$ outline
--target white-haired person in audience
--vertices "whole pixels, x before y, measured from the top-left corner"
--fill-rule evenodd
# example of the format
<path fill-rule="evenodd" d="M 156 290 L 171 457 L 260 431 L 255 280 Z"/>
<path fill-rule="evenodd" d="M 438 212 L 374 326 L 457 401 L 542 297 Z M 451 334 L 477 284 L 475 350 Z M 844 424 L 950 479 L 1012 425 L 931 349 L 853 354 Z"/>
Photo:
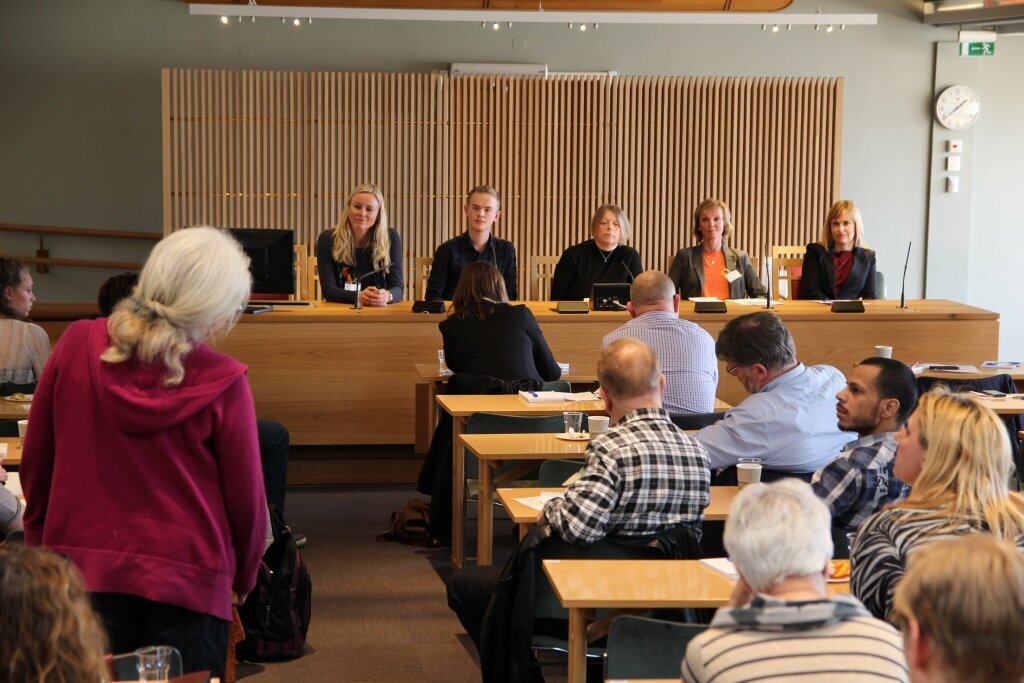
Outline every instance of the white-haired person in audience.
<path fill-rule="evenodd" d="M 812 491 L 809 485 L 794 478 L 771 484 L 744 488 L 733 502 L 725 528 L 725 546 L 740 575 L 728 606 L 718 610 L 708 630 L 690 642 L 682 666 L 682 681 L 726 683 L 755 680 L 908 681 L 900 634 L 890 625 L 871 616 L 862 604 L 850 595 L 826 596 L 826 585 L 833 548 L 828 508 Z"/>
<path fill-rule="evenodd" d="M 889 618 L 894 590 L 906 570 L 907 558 L 926 544 L 938 538 L 983 533 L 1005 539 L 1024 549 L 1024 497 L 1009 490 L 1008 485 L 1013 466 L 1009 438 L 1004 424 L 996 414 L 965 394 L 954 394 L 940 387 L 922 396 L 916 409 L 897 438 L 898 447 L 893 473 L 912 487 L 907 498 L 884 509 L 867 519 L 858 530 L 851 552 L 851 591 L 879 618 Z"/>
<path fill-rule="evenodd" d="M 993 683 L 999 681 L 1018 682 L 1024 679 L 1024 560 L 1020 550 L 1011 544 L 984 534 L 936 541 L 921 549 L 911 557 L 906 575 L 897 586 L 894 598 L 893 616 L 903 631 L 906 656 L 912 683 Z"/>
<path fill-rule="evenodd" d="M 180 650 L 185 671 L 208 670 L 221 677 L 226 664 L 232 608 L 254 585 L 264 548 L 267 518 L 253 403 L 244 365 L 204 344 L 230 331 L 248 298 L 251 284 L 247 259 L 238 243 L 219 229 L 200 227 L 176 231 L 153 247 L 133 294 L 119 303 L 111 317 L 71 323 L 46 366 L 35 393 L 20 473 L 28 504 L 24 519 L 25 544 L 47 547 L 68 557 L 79 569 L 107 631 L 111 652 L 128 652 L 146 645 L 167 644 Z"/>

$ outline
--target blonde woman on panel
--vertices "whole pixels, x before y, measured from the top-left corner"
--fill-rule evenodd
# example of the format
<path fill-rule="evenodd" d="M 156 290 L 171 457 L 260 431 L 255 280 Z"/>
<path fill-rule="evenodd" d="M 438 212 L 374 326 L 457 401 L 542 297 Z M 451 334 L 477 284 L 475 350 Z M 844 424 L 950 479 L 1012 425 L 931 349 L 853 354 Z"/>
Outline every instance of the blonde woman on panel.
<path fill-rule="evenodd" d="M 693 213 L 691 233 L 697 242 L 695 246 L 678 250 L 668 274 L 683 298 L 707 296 L 722 299 L 736 299 L 766 296 L 767 291 L 756 273 L 746 252 L 725 245 L 725 239 L 731 235 L 733 226 L 730 209 L 724 201 L 717 199 L 706 199 L 699 204 Z"/>
<path fill-rule="evenodd" d="M 857 299 L 876 299 L 876 254 L 864 245 L 864 229 L 861 215 L 855 203 L 849 200 L 840 200 L 833 205 L 828 212 L 819 242 L 808 244 L 804 258 L 799 290 L 799 298 L 811 300 Z"/>
<path fill-rule="evenodd" d="M 38 379 L 50 354 L 50 345 L 48 336 L 42 328 L 26 320 L 35 300 L 33 280 L 29 271 L 21 262 L 10 258 L 0 257 L 0 384 L 32 384 Z M 20 390 L 15 388 L 10 391 Z"/>
<path fill-rule="evenodd" d="M 591 239 L 565 249 L 555 268 L 551 285 L 551 300 L 581 300 L 591 295 L 592 286 L 596 283 L 629 283 L 644 271 L 638 250 L 624 244 L 630 240 L 632 228 L 629 220 L 621 208 L 614 205 L 605 205 L 598 208 L 590 222 Z"/>
<path fill-rule="evenodd" d="M 373 185 L 363 184 L 355 187 L 347 198 L 346 207 L 334 229 L 322 232 L 316 243 L 317 266 L 321 288 L 326 301 L 355 304 L 357 295 L 362 306 L 384 306 L 402 300 L 404 287 L 401 237 L 389 224 L 381 191 Z"/>
<path fill-rule="evenodd" d="M 851 590 L 877 618 L 890 618 L 895 588 L 905 573 L 908 559 L 918 549 L 938 538 L 984 533 L 1005 539 L 1024 549 L 1024 497 L 1008 489 L 1013 462 L 1006 427 L 996 414 L 965 394 L 954 394 L 940 387 L 922 396 L 916 409 L 897 437 L 898 448 L 893 469 L 894 476 L 911 485 L 911 491 L 907 498 L 876 513 L 863 522 L 858 531 L 851 550 Z"/>

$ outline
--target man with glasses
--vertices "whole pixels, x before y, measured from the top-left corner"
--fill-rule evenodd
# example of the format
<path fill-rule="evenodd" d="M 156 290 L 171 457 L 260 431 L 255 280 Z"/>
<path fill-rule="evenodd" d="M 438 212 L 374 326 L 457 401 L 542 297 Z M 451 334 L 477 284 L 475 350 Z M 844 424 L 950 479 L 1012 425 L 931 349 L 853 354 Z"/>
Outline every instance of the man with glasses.
<path fill-rule="evenodd" d="M 696 438 L 708 451 L 712 468 L 723 468 L 736 465 L 740 457 L 760 458 L 763 469 L 762 480 L 770 480 L 779 474 L 798 476 L 809 481 L 812 474 L 829 463 L 857 434 L 840 431 L 836 421 L 835 396 L 847 383 L 838 369 L 826 365 L 806 366 L 796 360 L 795 344 L 787 328 L 774 312 L 760 311 L 733 319 L 722 330 L 716 344 L 716 355 L 726 363 L 726 371 L 737 378 L 751 395 L 727 413 L 722 420 L 697 432 Z"/>

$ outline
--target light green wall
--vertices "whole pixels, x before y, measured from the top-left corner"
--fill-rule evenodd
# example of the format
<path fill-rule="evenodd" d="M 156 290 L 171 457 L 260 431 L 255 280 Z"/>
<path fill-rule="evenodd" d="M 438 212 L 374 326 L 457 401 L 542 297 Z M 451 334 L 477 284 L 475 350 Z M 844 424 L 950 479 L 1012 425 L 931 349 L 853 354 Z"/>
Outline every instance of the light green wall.
<path fill-rule="evenodd" d="M 159 231 L 161 226 L 160 67 L 420 71 L 445 68 L 451 62 L 541 62 L 554 71 L 614 70 L 624 74 L 758 76 L 842 76 L 845 80 L 842 194 L 859 202 L 872 246 L 879 251 L 879 268 L 889 276 L 891 297 L 908 239 L 922 246 L 912 257 L 907 293 L 918 297 L 924 292 L 924 245 L 928 213 L 932 133 L 931 114 L 936 42 L 955 40 L 955 31 L 922 25 L 917 0 L 795 0 L 790 12 L 813 12 L 820 3 L 826 12 L 877 12 L 880 25 L 827 33 L 801 26 L 772 35 L 754 27 L 605 26 L 584 35 L 560 25 L 515 25 L 496 34 L 475 24 L 317 21 L 297 29 L 270 19 L 223 26 L 215 18 L 191 17 L 179 0 L 3 0 L 0 4 L 0 143 L 0 221 Z M 36 287 L 43 301 L 87 300 L 104 274 L 57 268 Z M 1004 98 L 1019 103 L 1019 93 L 1006 94 L 1014 67 L 1021 72 L 1022 56 L 999 43 L 1000 77 L 990 79 L 989 108 L 1002 109 Z M 987 120 L 1006 129 L 979 132 L 979 154 L 1000 154 L 998 136 L 1017 129 L 1009 114 Z M 992 187 L 972 184 L 972 207 L 989 204 L 1008 186 L 994 177 Z M 34 248 L 23 238 L 0 232 L 0 243 L 8 253 Z M 525 45 L 515 50 L 512 39 L 521 38 Z M 1024 338 L 1016 344 L 1024 356 Z"/>

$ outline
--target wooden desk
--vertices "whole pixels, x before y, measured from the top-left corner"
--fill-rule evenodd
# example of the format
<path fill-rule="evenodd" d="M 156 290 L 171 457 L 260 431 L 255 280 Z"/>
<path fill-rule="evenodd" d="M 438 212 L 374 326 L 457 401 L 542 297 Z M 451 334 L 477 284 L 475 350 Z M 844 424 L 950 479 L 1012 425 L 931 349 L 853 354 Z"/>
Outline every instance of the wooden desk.
<path fill-rule="evenodd" d="M 1009 396 L 1005 398 L 984 398 L 971 394 L 971 397 L 983 405 L 989 408 L 999 415 L 1013 415 L 1024 414 L 1024 397 L 1016 396 Z"/>
<path fill-rule="evenodd" d="M 22 448 L 20 442 L 20 437 L 0 437 L 0 443 L 7 445 L 7 455 L 0 463 L 5 469 L 16 469 L 20 466 L 22 458 Z"/>
<path fill-rule="evenodd" d="M 415 434 L 415 450 L 418 454 L 427 452 L 436 422 L 436 406 L 435 397 L 440 393 L 440 389 L 447 381 L 451 373 L 443 375 L 439 372 L 438 363 L 418 363 L 414 365 L 419 380 L 416 385 Z M 581 384 L 597 384 L 596 374 L 579 373 L 574 371 L 570 367 L 570 373 L 559 378 L 570 382 L 574 385 Z"/>
<path fill-rule="evenodd" d="M 561 604 L 569 610 L 569 683 L 584 683 L 587 636 L 587 622 L 598 608 L 623 609 L 686 608 L 716 608 L 727 604 L 735 582 L 702 565 L 696 560 L 543 560 L 543 567 Z M 828 594 L 849 593 L 849 582 L 828 583 Z"/>
<path fill-rule="evenodd" d="M 14 402 L 0 399 L 0 419 L 5 420 L 18 420 L 27 419 L 31 403 Z"/>
<path fill-rule="evenodd" d="M 513 522 L 524 526 L 535 524 L 539 512 L 515 500 L 521 498 L 536 497 L 543 493 L 561 493 L 565 492 L 565 487 L 553 487 L 535 488 L 523 487 L 521 488 L 498 488 L 495 493 L 499 501 L 504 507 L 508 515 Z M 710 501 L 708 507 L 704 511 L 704 520 L 709 521 L 723 521 L 727 519 L 730 506 L 739 490 L 738 486 L 711 486 L 710 491 Z"/>
<path fill-rule="evenodd" d="M 482 412 L 518 416 L 534 416 L 557 415 L 565 411 L 581 411 L 590 414 L 604 414 L 604 401 L 544 403 L 530 403 L 515 395 L 501 395 L 441 395 L 436 397 L 436 403 L 453 417 L 453 461 L 452 474 L 453 480 L 452 537 L 452 562 L 457 567 L 461 567 L 465 561 L 464 552 L 465 521 L 463 517 L 465 468 L 462 437 L 469 415 Z M 481 500 L 478 524 L 486 524 L 490 530 L 492 523 L 490 505 L 484 506 Z M 481 467 L 481 475 L 489 468 Z M 566 442 L 578 446 L 580 443 Z"/>
<path fill-rule="evenodd" d="M 314 307 L 244 316 L 218 347 L 249 366 L 248 376 L 259 417 L 281 421 L 289 429 L 293 445 L 332 444 L 359 445 L 414 443 L 415 384 L 421 380 L 409 369 L 416 363 L 435 358 L 442 343 L 437 325 L 445 316 L 411 313 L 411 302 L 401 302 L 388 307 L 356 310 L 345 304 L 320 303 Z M 871 355 L 876 344 L 893 345 L 896 358 L 906 362 L 950 358 L 975 363 L 998 357 L 999 314 L 947 300 L 910 301 L 908 309 L 898 309 L 898 301 L 868 301 L 865 314 L 836 314 L 820 303 L 800 301 L 786 302 L 775 309 L 795 338 L 799 359 L 807 364 L 828 363 L 845 372 L 856 362 Z M 558 315 L 550 302 L 528 302 L 556 358 L 585 373 L 594 368 L 602 337 L 630 319 L 626 312 L 592 312 L 586 315 Z M 56 340 L 71 315 L 94 313 L 95 304 L 81 305 L 76 312 L 65 306 L 40 304 L 33 307 L 33 316 Z M 715 338 L 728 320 L 758 309 L 731 304 L 725 314 L 694 314 L 690 302 L 682 303 L 681 317 L 698 323 Z M 726 374 L 721 363 L 718 396 L 735 406 L 746 394 L 738 381 Z"/>

